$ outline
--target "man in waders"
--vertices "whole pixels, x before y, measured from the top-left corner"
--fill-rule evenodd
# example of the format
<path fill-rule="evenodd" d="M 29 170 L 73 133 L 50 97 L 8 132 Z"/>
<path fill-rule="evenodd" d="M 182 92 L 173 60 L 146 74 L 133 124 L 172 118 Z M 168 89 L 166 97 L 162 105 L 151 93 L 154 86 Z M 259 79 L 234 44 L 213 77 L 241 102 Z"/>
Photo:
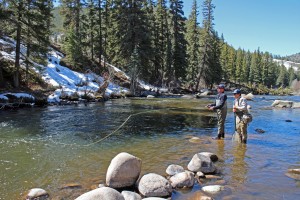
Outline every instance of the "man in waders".
<path fill-rule="evenodd" d="M 218 135 L 214 138 L 212 139 L 221 139 L 225 137 L 225 123 L 227 112 L 227 95 L 223 92 L 225 91 L 225 87 L 223 84 L 219 84 L 217 89 L 218 93 L 214 104 L 210 104 L 207 106 L 209 110 L 215 110 L 217 111 L 218 129 Z"/>
<path fill-rule="evenodd" d="M 233 105 L 233 112 L 235 113 L 235 117 L 236 129 L 237 133 L 238 133 L 242 143 L 247 143 L 247 125 L 248 125 L 247 121 L 243 119 L 243 115 L 248 113 L 247 105 L 247 101 L 245 98 L 241 97 L 241 92 L 239 89 L 235 89 L 233 93 L 235 99 Z"/>

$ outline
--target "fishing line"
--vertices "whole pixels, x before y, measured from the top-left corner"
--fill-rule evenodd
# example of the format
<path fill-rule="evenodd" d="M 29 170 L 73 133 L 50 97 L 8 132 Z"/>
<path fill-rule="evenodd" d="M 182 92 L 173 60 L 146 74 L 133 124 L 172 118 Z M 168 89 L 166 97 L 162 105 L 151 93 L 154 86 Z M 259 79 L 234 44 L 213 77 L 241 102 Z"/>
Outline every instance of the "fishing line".
<path fill-rule="evenodd" d="M 68 146 L 73 146 L 84 147 L 88 147 L 95 144 L 99 143 L 111 136 L 117 132 L 128 122 L 131 117 L 139 115 L 145 113 L 156 112 L 160 110 L 149 110 L 151 111 L 146 111 L 133 114 L 129 115 L 125 121 L 115 130 L 109 134 L 102 138 L 94 142 L 88 144 L 82 145 L 74 143 L 72 144 L 63 143 L 59 142 L 56 142 L 52 139 L 48 139 L 51 141 L 56 144 L 58 144 Z"/>

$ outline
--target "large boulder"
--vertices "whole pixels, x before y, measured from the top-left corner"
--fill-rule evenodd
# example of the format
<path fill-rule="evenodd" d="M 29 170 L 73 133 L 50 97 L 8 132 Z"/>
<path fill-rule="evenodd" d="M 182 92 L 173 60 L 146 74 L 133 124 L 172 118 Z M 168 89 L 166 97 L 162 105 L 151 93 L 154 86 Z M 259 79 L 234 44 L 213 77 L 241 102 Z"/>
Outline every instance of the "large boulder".
<path fill-rule="evenodd" d="M 138 184 L 138 189 L 141 194 L 146 197 L 164 197 L 169 196 L 172 192 L 172 187 L 168 180 L 160 175 L 154 173 L 151 173 L 144 175 L 140 180 Z"/>
<path fill-rule="evenodd" d="M 191 172 L 186 171 L 184 172 L 178 173 L 171 177 L 170 180 L 172 187 L 175 188 L 191 187 L 193 186 L 195 181 L 194 174 Z"/>
<path fill-rule="evenodd" d="M 94 200 L 98 199 L 113 200 L 125 200 L 122 194 L 117 191 L 117 190 L 107 187 L 102 187 L 88 192 L 83 194 L 74 200 Z"/>
<path fill-rule="evenodd" d="M 142 163 L 141 159 L 127 153 L 124 152 L 117 155 L 117 156 L 113 158 L 108 168 L 106 176 L 106 182 L 107 186 L 114 188 L 119 188 L 130 187 L 134 185 L 138 179 L 141 171 L 141 167 Z"/>
<path fill-rule="evenodd" d="M 216 171 L 216 168 L 211 159 L 209 156 L 198 153 L 199 154 L 195 154 L 192 159 L 189 163 L 188 165 L 188 169 L 193 172 L 198 172 L 200 171 L 204 173 L 204 174 L 213 173 Z"/>

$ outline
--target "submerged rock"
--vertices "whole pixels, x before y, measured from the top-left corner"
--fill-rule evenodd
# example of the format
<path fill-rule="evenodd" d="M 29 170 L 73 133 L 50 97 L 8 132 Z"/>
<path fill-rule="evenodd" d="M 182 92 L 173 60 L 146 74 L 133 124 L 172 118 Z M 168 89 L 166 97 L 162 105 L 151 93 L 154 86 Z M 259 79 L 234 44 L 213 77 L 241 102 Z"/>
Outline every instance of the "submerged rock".
<path fill-rule="evenodd" d="M 210 186 L 206 186 L 202 187 L 202 189 L 205 193 L 206 192 L 213 194 L 217 193 L 223 190 L 224 190 L 224 186 L 218 185 L 208 185 Z"/>
<path fill-rule="evenodd" d="M 26 197 L 26 200 L 33 200 L 35 199 L 44 200 L 48 199 L 49 195 L 44 189 L 38 188 L 35 188 L 31 189 L 28 193 Z"/>

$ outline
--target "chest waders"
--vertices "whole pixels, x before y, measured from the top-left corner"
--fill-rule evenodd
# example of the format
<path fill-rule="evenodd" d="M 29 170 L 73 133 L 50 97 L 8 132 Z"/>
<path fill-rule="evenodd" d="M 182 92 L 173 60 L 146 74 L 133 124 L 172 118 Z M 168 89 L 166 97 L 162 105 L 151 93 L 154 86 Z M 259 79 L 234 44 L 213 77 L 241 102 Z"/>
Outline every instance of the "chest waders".
<path fill-rule="evenodd" d="M 240 111 L 235 113 L 235 121 L 236 131 L 238 134 L 239 138 L 239 142 L 246 143 L 247 143 L 247 125 L 248 125 L 243 119 L 243 114 L 245 113 L 249 113 L 246 111 Z M 238 106 L 240 105 L 240 99 L 237 100 Z"/>
<path fill-rule="evenodd" d="M 225 123 L 227 112 L 227 103 L 226 101 L 221 109 L 217 109 L 216 111 L 217 111 L 218 129 L 218 136 L 216 137 L 221 138 L 221 137 L 224 138 L 225 136 Z M 218 106 L 222 103 L 221 102 L 218 98 L 216 101 L 216 106 Z"/>

